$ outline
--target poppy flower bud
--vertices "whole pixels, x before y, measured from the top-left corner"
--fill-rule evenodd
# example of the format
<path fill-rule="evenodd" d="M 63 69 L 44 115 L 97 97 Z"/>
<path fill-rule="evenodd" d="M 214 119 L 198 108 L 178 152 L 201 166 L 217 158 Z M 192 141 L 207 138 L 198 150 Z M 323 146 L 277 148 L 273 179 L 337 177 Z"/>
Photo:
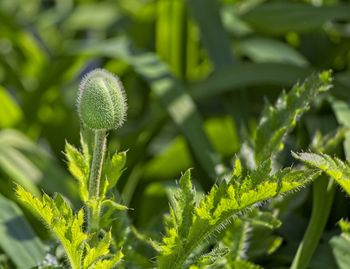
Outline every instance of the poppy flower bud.
<path fill-rule="evenodd" d="M 79 87 L 79 91 L 77 103 L 78 112 L 80 119 L 84 124 L 84 125 L 93 130 L 109 130 L 119 128 L 125 121 L 127 110 L 127 106 L 125 93 L 121 82 L 117 77 L 105 70 L 101 69 L 95 69 L 87 74 L 82 80 Z"/>

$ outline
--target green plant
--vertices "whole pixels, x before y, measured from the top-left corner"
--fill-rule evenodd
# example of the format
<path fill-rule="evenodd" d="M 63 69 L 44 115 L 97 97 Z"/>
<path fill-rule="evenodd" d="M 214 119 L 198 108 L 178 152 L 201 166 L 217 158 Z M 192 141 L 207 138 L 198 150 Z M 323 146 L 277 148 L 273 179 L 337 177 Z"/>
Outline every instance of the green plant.
<path fill-rule="evenodd" d="M 280 222 L 271 213 L 260 211 L 258 205 L 263 202 L 304 186 L 318 176 L 319 172 L 313 169 L 306 169 L 301 170 L 289 167 L 278 169 L 273 169 L 275 158 L 283 147 L 286 134 L 290 132 L 300 117 L 309 107 L 311 101 L 320 93 L 330 89 L 331 76 L 328 71 L 310 77 L 302 84 L 297 84 L 287 95 L 284 91 L 273 106 L 268 104 L 264 111 L 253 139 L 245 142 L 241 153 L 235 158 L 233 170 L 228 172 L 206 195 L 198 196 L 192 183 L 190 170 L 186 171 L 179 181 L 179 185 L 172 193 L 170 200 L 170 212 L 165 218 L 165 234 L 160 241 L 154 240 L 150 241 L 133 227 L 121 241 L 123 229 L 116 231 L 111 230 L 116 222 L 121 223 L 126 216 L 115 220 L 116 213 L 126 211 L 127 207 L 117 202 L 111 195 L 124 168 L 126 157 L 126 152 L 116 153 L 109 157 L 106 153 L 106 131 L 119 126 L 124 120 L 126 111 L 125 96 L 120 82 L 106 71 L 98 70 L 88 74 L 81 84 L 78 101 L 78 110 L 82 123 L 91 129 L 94 139 L 92 157 L 84 135 L 81 135 L 82 152 L 67 143 L 65 152 L 68 160 L 68 169 L 78 182 L 80 197 L 84 204 L 83 208 L 74 213 L 68 201 L 58 193 L 52 198 L 45 194 L 40 199 L 34 196 L 18 184 L 16 191 L 18 198 L 38 215 L 59 240 L 64 250 L 72 269 L 89 268 L 113 268 L 118 265 L 122 268 L 128 264 L 139 267 L 140 257 L 133 261 L 131 257 L 146 255 L 132 248 L 131 237 L 136 235 L 137 241 L 151 245 L 158 252 L 156 267 L 161 269 L 170 268 L 174 269 L 187 268 L 219 268 L 223 265 L 230 268 L 259 267 L 243 259 L 240 253 L 243 249 L 244 239 L 248 226 L 258 223 L 272 228 L 280 226 Z M 224 231 L 233 223 L 231 232 L 235 233 L 242 228 L 242 239 L 236 238 Z M 235 255 L 231 253 L 232 248 L 236 248 Z M 253 153 L 251 157 L 246 151 Z M 102 119 L 105 113 L 107 119 Z"/>
<path fill-rule="evenodd" d="M 106 178 L 101 179 L 102 172 L 106 147 L 107 131 L 113 129 L 120 127 L 123 123 L 126 117 L 127 104 L 123 87 L 119 79 L 106 71 L 101 69 L 97 69 L 87 74 L 80 84 L 78 99 L 77 103 L 79 116 L 82 123 L 94 132 L 94 145 L 92 161 L 90 166 L 90 160 L 89 153 L 85 152 L 80 158 L 85 160 L 85 177 L 89 175 L 89 179 L 85 178 L 81 179 L 87 185 L 88 181 L 88 190 L 80 190 L 84 193 L 83 200 L 86 204 L 88 209 L 88 231 L 98 231 L 101 212 L 101 207 L 104 201 L 107 189 L 115 187 L 116 181 L 111 182 L 113 177 L 119 178 L 120 175 L 104 175 Z M 112 167 L 107 169 L 116 169 L 115 173 L 123 167 L 123 157 L 117 156 L 113 156 L 111 162 L 113 163 Z M 74 158 L 68 148 L 67 153 L 69 158 Z M 68 147 L 73 151 L 72 147 Z"/>
<path fill-rule="evenodd" d="M 68 163 L 62 153 L 66 141 L 78 148 L 80 137 L 75 95 L 79 80 L 86 71 L 98 67 L 103 67 L 120 77 L 128 97 L 128 119 L 117 132 L 108 131 L 105 162 L 116 152 L 127 151 L 126 167 L 115 187 L 108 190 L 106 196 L 134 210 L 110 212 L 112 240 L 118 245 L 113 251 L 122 248 L 125 257 L 120 266 L 129 269 L 155 267 L 157 254 L 148 238 L 160 243 L 165 232 L 162 220 L 176 186 L 175 180 L 181 172 L 192 166 L 191 181 L 196 190 L 196 201 L 209 192 L 214 182 L 219 185 L 231 170 L 235 156 L 248 171 L 254 168 L 254 137 L 265 99 L 274 102 L 282 89 L 290 89 L 294 83 L 319 70 L 333 69 L 333 90 L 313 98 L 312 107 L 285 138 L 283 148 L 272 162 L 273 172 L 286 167 L 300 168 L 301 162 L 293 158 L 290 152 L 312 151 L 345 160 L 350 158 L 350 134 L 346 131 L 332 142 L 338 127 L 350 127 L 350 79 L 349 44 L 350 2 L 346 0 L 287 0 L 283 1 L 231 0 L 75 0 L 44 1 L 0 0 L 0 269 L 27 269 L 36 265 L 67 266 L 68 262 L 63 253 L 62 247 L 33 214 L 20 204 L 13 190 L 14 181 L 39 198 L 42 189 L 52 198 L 57 191 L 69 201 L 74 213 L 83 205 L 79 197 L 79 186 L 66 169 Z M 226 225 L 223 233 L 215 233 L 204 252 L 224 256 L 208 267 L 225 267 L 225 263 L 244 268 L 252 267 L 277 268 L 290 268 L 293 261 L 299 260 L 310 269 L 348 269 L 350 261 L 347 233 L 334 223 L 349 216 L 350 209 L 346 193 L 324 173 L 306 188 L 267 201 Z M 94 133 L 85 127 L 81 132 L 89 153 L 93 157 Z M 334 148 L 330 151 L 323 146 L 334 142 Z M 88 214 L 85 210 L 84 231 L 87 227 Z M 232 251 L 225 256 L 226 247 Z"/>
<path fill-rule="evenodd" d="M 188 267 L 190 263 L 196 264 L 199 260 L 189 261 L 190 257 L 199 246 L 219 230 L 224 228 L 229 221 L 237 217 L 252 206 L 260 202 L 277 196 L 302 186 L 319 174 L 314 171 L 300 171 L 286 168 L 276 172 L 272 172 L 272 163 L 274 158 L 283 147 L 283 140 L 285 136 L 296 123 L 301 114 L 307 109 L 310 102 L 318 93 L 328 89 L 331 78 L 329 73 L 325 72 L 317 76 L 310 77 L 303 85 L 297 85 L 287 94 L 283 93 L 277 101 L 275 106 L 267 106 L 261 118 L 254 141 L 254 158 L 251 162 L 252 169 L 242 169 L 241 161 L 237 157 L 233 172 L 218 186 L 214 185 L 210 192 L 196 205 L 194 201 L 194 193 L 189 182 L 189 174 L 185 174 L 180 181 L 180 191 L 175 196 L 175 201 L 171 203 L 170 220 L 166 220 L 167 234 L 158 248 L 161 255 L 159 259 L 159 268 L 179 268 Z M 211 257 L 214 259 L 219 257 Z"/>
<path fill-rule="evenodd" d="M 127 208 L 106 197 L 107 191 L 115 186 L 122 172 L 126 157 L 125 153 L 115 153 L 111 158 L 104 161 L 107 131 L 120 126 L 126 117 L 126 102 L 122 86 L 118 79 L 106 71 L 98 69 L 91 72 L 82 80 L 79 91 L 78 100 L 78 110 L 82 123 L 93 131 L 94 137 L 94 147 L 92 159 L 90 155 L 89 150 L 82 137 L 82 153 L 67 142 L 66 147 L 66 154 L 68 161 L 68 167 L 73 176 L 78 180 L 80 196 L 86 208 L 86 212 L 82 209 L 74 214 L 68 202 L 58 193 L 53 200 L 45 194 L 40 200 L 19 186 L 16 191 L 18 198 L 33 209 L 45 222 L 47 226 L 51 229 L 60 241 L 64 249 L 72 269 L 87 268 L 112 268 L 120 261 L 123 256 L 120 251 L 114 254 L 110 253 L 112 238 L 108 227 L 110 212 L 114 210 L 126 210 Z M 84 215 L 87 215 L 87 228 L 84 230 Z M 103 230 L 102 239 L 100 237 Z"/>
<path fill-rule="evenodd" d="M 326 175 L 322 175 L 313 185 L 313 191 L 312 212 L 310 220 L 302 241 L 299 245 L 299 247 L 292 264 L 292 268 L 307 268 L 308 265 L 316 249 L 328 219 L 332 205 L 335 193 L 335 185 L 332 179 L 330 181 Z M 312 150 L 321 153 L 332 152 L 335 146 L 343 139 L 347 129 L 341 128 L 335 133 L 330 134 L 330 137 L 323 137 L 318 134 L 315 139 L 312 145 Z M 303 155 L 306 153 L 298 154 L 293 153 L 294 157 L 307 163 L 308 163 L 307 159 L 311 158 L 312 154 L 311 153 L 309 158 L 306 156 L 309 154 Z M 317 167 L 316 162 L 312 165 Z"/>

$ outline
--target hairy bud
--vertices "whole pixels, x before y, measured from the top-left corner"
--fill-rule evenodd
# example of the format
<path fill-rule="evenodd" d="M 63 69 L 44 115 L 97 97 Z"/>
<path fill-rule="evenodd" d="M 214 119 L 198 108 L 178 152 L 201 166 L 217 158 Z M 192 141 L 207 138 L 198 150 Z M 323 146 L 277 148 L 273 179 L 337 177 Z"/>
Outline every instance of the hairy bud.
<path fill-rule="evenodd" d="M 102 69 L 95 69 L 87 74 L 82 80 L 80 84 L 77 104 L 79 116 L 84 125 L 93 130 L 106 130 L 115 129 L 121 126 L 126 118 L 127 106 L 125 93 L 122 84 L 119 79 L 107 71 Z"/>

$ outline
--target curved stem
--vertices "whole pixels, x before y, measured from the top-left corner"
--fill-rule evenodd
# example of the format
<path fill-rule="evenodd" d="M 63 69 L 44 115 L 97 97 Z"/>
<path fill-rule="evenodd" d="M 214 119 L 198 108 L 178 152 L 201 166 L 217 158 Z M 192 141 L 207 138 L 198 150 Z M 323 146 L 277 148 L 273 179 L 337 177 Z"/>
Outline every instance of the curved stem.
<path fill-rule="evenodd" d="M 313 198 L 312 215 L 302 241 L 300 244 L 290 269 L 306 269 L 315 251 L 321 237 L 324 229 L 327 222 L 330 211 L 333 201 L 335 189 L 334 182 L 326 176 L 323 175 L 313 183 Z"/>
<path fill-rule="evenodd" d="M 95 139 L 94 144 L 93 157 L 90 170 L 89 185 L 89 200 L 92 202 L 94 199 L 98 204 L 100 185 L 100 181 L 102 170 L 103 162 L 106 146 L 106 130 L 95 130 Z M 100 211 L 100 206 L 93 206 L 91 203 L 88 207 L 88 231 L 97 231 L 98 227 Z"/>

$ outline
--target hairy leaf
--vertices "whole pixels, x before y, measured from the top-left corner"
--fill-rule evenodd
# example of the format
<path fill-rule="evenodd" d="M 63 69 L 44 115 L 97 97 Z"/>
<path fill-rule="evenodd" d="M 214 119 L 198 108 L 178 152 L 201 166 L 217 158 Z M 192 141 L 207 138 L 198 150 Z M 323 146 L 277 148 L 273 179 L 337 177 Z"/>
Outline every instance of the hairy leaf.
<path fill-rule="evenodd" d="M 102 214 L 100 218 L 100 226 L 103 227 L 110 227 L 111 224 L 115 219 L 113 215 L 117 212 L 124 211 L 128 210 L 128 207 L 124 205 L 118 203 L 110 199 L 106 199 L 101 202 L 102 207 Z"/>
<path fill-rule="evenodd" d="M 90 158 L 83 153 L 81 152 L 72 145 L 67 142 L 66 141 L 65 151 L 66 157 L 68 161 L 68 169 L 75 179 L 77 179 L 79 183 L 79 192 L 80 196 L 83 201 L 87 201 L 89 196 L 88 191 L 88 185 L 90 166 Z"/>
<path fill-rule="evenodd" d="M 324 172 L 332 178 L 346 191 L 349 196 L 350 194 L 350 166 L 348 162 L 344 162 L 339 159 L 335 157 L 331 157 L 325 154 L 307 153 L 293 153 L 293 156 L 298 159 L 311 166 L 318 168 Z"/>
<path fill-rule="evenodd" d="M 247 250 L 249 233 L 251 230 L 251 225 L 247 222 L 237 219 L 233 223 L 229 225 L 226 231 L 222 241 L 223 244 L 231 249 L 231 253 L 225 257 L 228 264 L 230 264 L 237 260 L 240 260 L 246 257 L 246 252 Z"/>
<path fill-rule="evenodd" d="M 82 226 L 84 219 L 84 214 L 81 209 L 74 217 L 72 211 L 66 201 L 59 195 L 57 195 L 55 201 L 45 194 L 43 195 L 42 199 L 37 198 L 28 192 L 24 190 L 24 188 L 18 185 L 16 191 L 19 200 L 25 204 L 43 219 L 45 223 L 54 233 L 58 238 L 63 246 L 67 256 L 73 269 L 79 269 L 81 264 L 83 255 L 82 248 L 82 244 L 88 239 L 88 235 L 82 231 Z"/>
<path fill-rule="evenodd" d="M 110 158 L 106 158 L 105 162 L 103 167 L 101 179 L 101 193 L 105 193 L 107 189 L 110 189 L 114 187 L 117 183 L 121 175 L 124 170 L 124 167 L 126 163 L 126 152 L 117 152 Z"/>
<path fill-rule="evenodd" d="M 96 247 L 91 248 L 89 245 L 86 245 L 86 250 L 85 248 L 86 254 L 83 263 L 83 268 L 103 268 L 105 269 L 114 268 L 115 265 L 120 262 L 120 261 L 123 256 L 122 252 L 118 252 L 113 258 L 105 260 L 104 258 L 111 254 L 110 251 L 109 247 L 112 241 L 112 235 L 110 231 L 106 233 L 102 239 L 100 239 Z"/>
<path fill-rule="evenodd" d="M 176 242 L 183 240 L 181 239 L 187 237 L 190 228 L 193 222 L 194 206 L 195 205 L 194 200 L 195 195 L 193 187 L 191 181 L 191 175 L 190 170 L 187 170 L 181 178 L 179 182 L 179 187 L 170 203 L 170 216 L 166 220 L 166 231 L 167 235 L 163 239 L 162 244 L 158 246 L 160 252 L 165 253 L 171 254 L 173 247 L 176 247 Z"/>
<path fill-rule="evenodd" d="M 187 200 L 182 200 L 178 197 L 188 197 L 184 194 L 193 192 L 190 185 L 180 187 L 182 196 L 175 196 L 178 211 L 171 213 L 170 220 L 167 221 L 167 226 L 166 235 L 161 244 L 157 249 L 159 251 L 158 262 L 159 269 L 168 268 L 186 268 L 185 264 L 192 253 L 207 240 L 216 233 L 221 231 L 232 219 L 241 215 L 258 203 L 301 187 L 314 178 L 319 173 L 313 170 L 308 170 L 300 171 L 287 168 L 280 171 L 273 175 L 268 175 L 269 171 L 264 164 L 241 179 L 242 184 L 224 181 L 219 185 L 214 185 L 209 193 L 200 202 L 189 209 L 194 209 L 194 213 L 192 216 L 186 212 L 187 225 L 186 229 L 181 230 L 181 222 L 176 221 L 182 218 L 177 215 L 186 207 L 183 201 L 192 201 L 191 199 Z M 184 213 L 180 213 L 182 217 Z"/>
<path fill-rule="evenodd" d="M 268 105 L 265 109 L 260 120 L 256 133 L 255 141 L 255 161 L 259 163 L 275 155 L 283 149 L 283 140 L 286 134 L 295 126 L 297 121 L 304 112 L 308 109 L 311 102 L 318 94 L 329 89 L 332 78 L 330 72 L 325 71 L 321 73 L 313 75 L 304 81 L 304 83 L 295 85 L 287 95 L 284 91 L 282 94 L 277 100 L 274 106 Z"/>
<path fill-rule="evenodd" d="M 83 208 L 74 215 L 68 203 L 62 196 L 58 195 L 53 199 L 52 199 L 47 195 L 45 193 L 41 199 L 34 196 L 19 185 L 17 185 L 16 192 L 18 199 L 26 205 L 38 215 L 39 215 L 46 225 L 57 237 L 61 243 L 64 249 L 72 269 L 105 268 L 113 268 L 113 266 L 121 260 L 121 254 L 111 255 L 109 250 L 111 242 L 111 234 L 107 233 L 103 239 L 94 247 L 90 246 L 88 241 L 91 236 L 83 231 L 84 215 Z"/>
<path fill-rule="evenodd" d="M 342 219 L 338 222 L 339 227 L 340 227 L 342 232 L 348 239 L 350 242 L 350 222 L 346 220 Z"/>
<path fill-rule="evenodd" d="M 198 265 L 203 266 L 207 265 L 211 265 L 215 263 L 218 260 L 227 255 L 230 251 L 230 249 L 226 247 L 216 247 L 208 253 L 201 256 L 198 260 Z"/>
<path fill-rule="evenodd" d="M 115 268 L 116 265 L 121 262 L 121 261 L 123 257 L 123 253 L 120 251 L 119 251 L 110 259 L 106 259 L 98 261 L 93 268 L 96 269 L 110 269 Z"/>
<path fill-rule="evenodd" d="M 275 229 L 280 227 L 282 223 L 270 212 L 265 212 L 255 209 L 253 209 L 250 213 L 243 217 L 242 218 L 243 220 L 248 222 L 254 225 L 266 227 L 270 229 Z"/>
<path fill-rule="evenodd" d="M 320 173 L 314 170 L 296 170 L 288 167 L 272 174 L 272 158 L 283 148 L 283 140 L 288 131 L 295 126 L 297 120 L 308 107 L 313 98 L 319 93 L 329 89 L 331 80 L 330 72 L 324 72 L 318 75 L 314 75 L 307 79 L 303 84 L 294 86 L 288 94 L 284 93 L 278 99 L 275 106 L 267 106 L 261 118 L 255 137 L 255 168 L 244 172 L 240 160 L 236 158 L 233 171 L 229 180 L 223 180 L 221 184 L 213 186 L 209 193 L 197 204 L 194 203 L 193 189 L 189 177 L 183 177 L 180 181 L 180 187 L 171 204 L 170 215 L 166 222 L 166 233 L 161 244 L 156 247 L 159 253 L 158 265 L 160 269 L 167 268 L 185 268 L 197 264 L 195 260 L 189 258 L 203 243 L 216 233 L 224 229 L 227 224 L 235 218 L 241 216 L 258 203 L 299 188 L 300 188 Z M 250 220 L 269 227 L 278 227 L 281 223 L 270 214 L 258 214 Z M 180 225 L 186 220 L 185 228 Z M 187 184 L 181 184 L 182 180 Z"/>

